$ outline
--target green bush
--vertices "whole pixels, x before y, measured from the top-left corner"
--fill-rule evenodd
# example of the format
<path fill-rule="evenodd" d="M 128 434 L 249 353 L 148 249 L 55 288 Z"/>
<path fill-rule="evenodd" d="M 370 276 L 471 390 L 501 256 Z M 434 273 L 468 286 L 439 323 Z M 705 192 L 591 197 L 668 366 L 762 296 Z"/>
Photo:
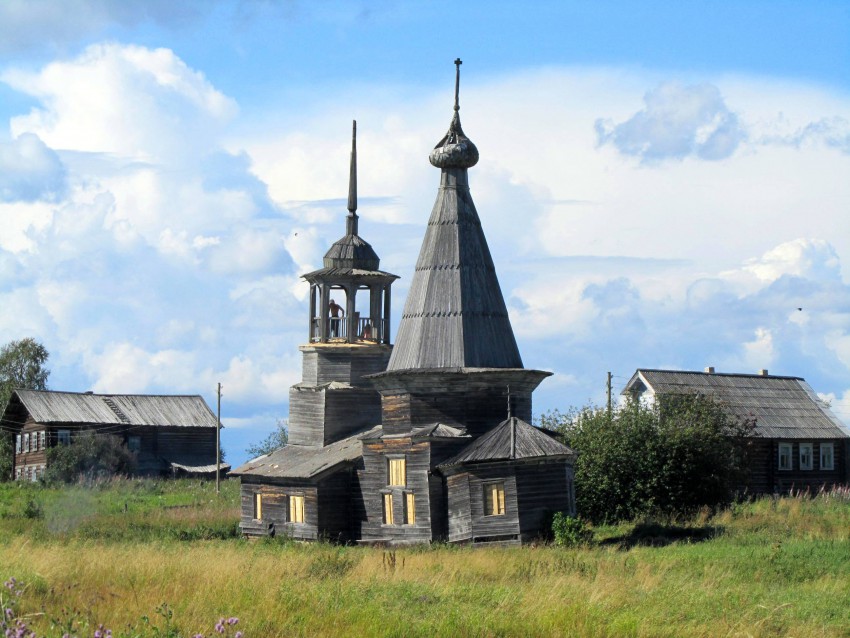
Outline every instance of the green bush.
<path fill-rule="evenodd" d="M 553 516 L 552 525 L 552 531 L 555 544 L 559 546 L 573 547 L 590 544 L 593 539 L 593 532 L 589 527 L 586 522 L 577 517 L 573 517 L 563 512 L 558 512 Z"/>
<path fill-rule="evenodd" d="M 118 475 L 126 475 L 132 473 L 135 465 L 135 457 L 124 444 L 119 436 L 100 434 L 88 430 L 78 433 L 69 445 L 60 445 L 47 450 L 47 468 L 45 477 L 48 482 L 70 483 L 83 479 L 88 481 Z"/>
<path fill-rule="evenodd" d="M 577 509 L 579 515 L 595 523 L 631 520 L 651 515 L 669 518 L 692 514 L 703 507 L 716 508 L 728 504 L 745 481 L 748 453 L 754 422 L 730 417 L 719 404 L 701 395 L 688 394 L 660 398 L 652 408 L 633 401 L 609 413 L 603 408 L 590 407 L 568 413 L 555 412 L 544 415 L 540 421 L 542 425 L 560 431 L 578 455 L 575 466 L 575 485 Z"/>

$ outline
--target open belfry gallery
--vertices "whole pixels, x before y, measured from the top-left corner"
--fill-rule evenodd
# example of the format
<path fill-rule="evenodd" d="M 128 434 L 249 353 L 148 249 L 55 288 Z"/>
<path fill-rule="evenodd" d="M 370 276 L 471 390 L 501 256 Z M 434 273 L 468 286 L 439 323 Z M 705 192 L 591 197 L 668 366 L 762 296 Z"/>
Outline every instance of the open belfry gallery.
<path fill-rule="evenodd" d="M 241 528 L 247 536 L 285 535 L 294 539 L 396 544 L 442 541 L 472 543 L 523 543 L 541 536 L 553 512 L 574 513 L 573 452 L 550 433 L 531 425 L 533 390 L 551 373 L 524 368 L 482 226 L 470 193 L 467 171 L 478 163 L 479 151 L 462 130 L 459 114 L 459 75 L 461 60 L 456 60 L 455 104 L 449 130 L 429 154 L 429 161 L 441 171 L 437 197 L 426 229 L 394 345 L 391 333 L 391 286 L 399 276 L 380 270 L 380 260 L 372 246 L 359 236 L 357 204 L 356 124 L 354 129 L 345 235 L 327 250 L 322 268 L 302 276 L 310 284 L 307 344 L 302 345 L 303 379 L 290 389 L 289 445 L 243 464 L 231 473 L 241 478 Z"/>

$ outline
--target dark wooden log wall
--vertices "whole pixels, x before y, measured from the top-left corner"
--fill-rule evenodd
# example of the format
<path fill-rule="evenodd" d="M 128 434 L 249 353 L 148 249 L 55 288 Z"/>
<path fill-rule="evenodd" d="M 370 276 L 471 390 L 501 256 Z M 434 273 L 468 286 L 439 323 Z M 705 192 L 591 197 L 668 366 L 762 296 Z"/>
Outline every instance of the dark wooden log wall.
<path fill-rule="evenodd" d="M 469 470 L 469 502 L 472 525 L 472 542 L 511 541 L 519 541 L 520 530 L 517 491 L 517 483 L 514 466 L 504 465 L 485 467 L 476 467 Z M 490 481 L 503 481 L 505 489 L 505 514 L 493 516 L 486 514 L 484 510 L 485 505 L 484 486 Z"/>
<path fill-rule="evenodd" d="M 361 526 L 362 540 L 400 542 L 430 542 L 432 538 L 432 522 L 431 486 L 429 481 L 430 459 L 430 444 L 426 442 L 411 442 L 409 438 L 368 441 L 363 442 L 364 470 L 359 478 L 363 496 L 367 520 Z M 407 474 L 407 485 L 403 487 L 388 486 L 387 458 L 402 455 L 406 458 Z M 404 525 L 404 493 L 414 492 L 416 521 L 414 525 Z M 383 525 L 383 493 L 392 493 L 395 525 Z"/>
<path fill-rule="evenodd" d="M 523 541 L 533 540 L 542 536 L 548 536 L 549 531 L 544 528 L 550 521 L 550 516 L 556 512 L 572 513 L 573 500 L 570 493 L 572 471 L 564 461 L 539 464 L 522 464 L 516 466 L 516 475 L 520 533 Z"/>
<path fill-rule="evenodd" d="M 243 476 L 241 488 L 241 517 L 240 526 L 244 534 L 251 536 L 266 535 L 271 532 L 278 536 L 286 536 L 300 540 L 315 540 L 319 539 L 317 487 L 307 484 L 292 483 L 288 485 L 280 484 L 254 482 L 254 477 Z M 304 523 L 288 523 L 288 498 L 291 494 L 304 496 Z M 263 517 L 260 522 L 253 518 L 254 508 L 254 496 L 258 493 L 263 495 Z"/>
<path fill-rule="evenodd" d="M 750 467 L 750 477 L 747 487 L 750 492 L 755 494 L 786 493 L 792 490 L 808 490 L 812 493 L 848 482 L 848 467 L 847 440 L 822 440 L 812 439 L 804 440 L 754 439 Z M 799 443 L 813 443 L 813 470 L 801 470 L 799 464 Z M 820 470 L 820 443 L 832 443 L 834 454 L 834 470 Z M 790 443 L 792 447 L 792 470 L 778 470 L 779 443 Z"/>
<path fill-rule="evenodd" d="M 469 433 L 476 436 L 482 434 L 507 418 L 507 407 L 506 388 L 476 388 L 469 392 L 466 387 L 454 388 L 448 385 L 432 387 L 428 392 L 404 393 L 388 393 L 382 397 L 382 422 L 385 432 L 390 434 L 407 432 L 414 426 L 438 422 L 455 426 L 466 427 Z M 512 396 L 513 414 L 527 421 L 531 421 L 531 393 L 517 393 Z"/>
<path fill-rule="evenodd" d="M 472 537 L 471 499 L 469 481 L 469 474 L 464 472 L 447 476 L 448 530 L 448 542 L 464 542 L 471 541 Z"/>
<path fill-rule="evenodd" d="M 381 414 L 380 397 L 375 391 L 361 388 L 315 388 L 293 387 L 290 391 L 289 440 L 291 444 L 300 445 L 323 446 L 345 438 L 353 433 L 380 423 Z"/>

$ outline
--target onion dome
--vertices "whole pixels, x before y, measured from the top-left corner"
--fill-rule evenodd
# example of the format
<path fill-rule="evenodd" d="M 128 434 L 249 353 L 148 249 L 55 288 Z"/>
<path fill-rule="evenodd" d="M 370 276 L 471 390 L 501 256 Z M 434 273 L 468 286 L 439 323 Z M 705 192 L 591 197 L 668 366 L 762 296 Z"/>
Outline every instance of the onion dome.
<path fill-rule="evenodd" d="M 479 161 L 479 153 L 477 148 L 474 144 L 463 132 L 459 116 L 459 69 L 462 62 L 458 57 L 455 61 L 456 67 L 456 79 L 454 113 L 447 133 L 430 153 L 429 160 L 433 166 L 443 169 L 452 168 L 458 168 L 465 169 L 474 166 Z"/>

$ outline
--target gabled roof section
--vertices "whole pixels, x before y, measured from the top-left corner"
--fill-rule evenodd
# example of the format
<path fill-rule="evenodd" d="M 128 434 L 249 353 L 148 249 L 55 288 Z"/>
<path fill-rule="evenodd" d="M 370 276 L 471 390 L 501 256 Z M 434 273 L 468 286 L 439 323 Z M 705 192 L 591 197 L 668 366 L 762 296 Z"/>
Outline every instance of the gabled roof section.
<path fill-rule="evenodd" d="M 172 395 L 122 395 L 30 390 L 16 390 L 14 394 L 37 423 L 121 424 L 139 426 L 217 427 L 217 420 L 203 399 L 197 395 L 184 396 Z"/>
<path fill-rule="evenodd" d="M 379 430 L 381 426 L 375 426 L 367 430 L 363 430 L 343 439 L 323 447 L 288 445 L 278 449 L 269 454 L 255 458 L 232 471 L 230 475 L 253 476 L 276 478 L 313 479 L 343 464 L 354 462 L 362 456 L 362 444 L 360 438 Z"/>
<path fill-rule="evenodd" d="M 622 395 L 639 394 L 647 391 L 655 395 L 697 393 L 714 398 L 723 404 L 731 414 L 740 417 L 754 417 L 756 421 L 756 435 L 768 438 L 811 439 L 850 438 L 850 430 L 832 412 L 802 377 L 645 369 L 638 369 L 622 391 Z"/>
<path fill-rule="evenodd" d="M 439 466 L 446 467 L 472 463 L 532 459 L 557 458 L 571 458 L 575 456 L 575 452 L 545 432 L 516 417 L 510 417 L 492 430 L 476 440 L 454 457 Z"/>
<path fill-rule="evenodd" d="M 360 436 L 361 440 L 394 439 L 445 439 L 472 438 L 464 429 L 437 422 L 430 424 L 417 427 L 408 432 L 389 434 L 384 434 L 382 427 L 380 427 Z"/>
<path fill-rule="evenodd" d="M 441 182 L 419 255 L 397 335 L 396 343 L 388 365 L 388 372 L 416 368 L 523 368 L 492 258 L 469 189 L 467 168 L 475 163 L 468 155 L 469 148 L 474 148 L 460 129 L 457 101 L 450 131 L 431 155 L 431 162 L 441 168 Z"/>

